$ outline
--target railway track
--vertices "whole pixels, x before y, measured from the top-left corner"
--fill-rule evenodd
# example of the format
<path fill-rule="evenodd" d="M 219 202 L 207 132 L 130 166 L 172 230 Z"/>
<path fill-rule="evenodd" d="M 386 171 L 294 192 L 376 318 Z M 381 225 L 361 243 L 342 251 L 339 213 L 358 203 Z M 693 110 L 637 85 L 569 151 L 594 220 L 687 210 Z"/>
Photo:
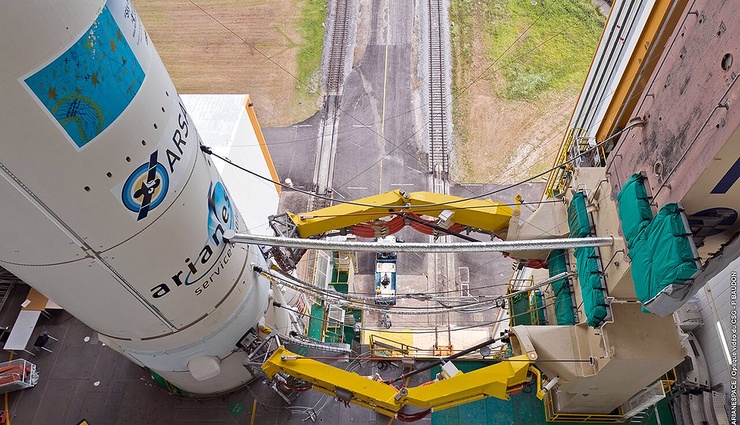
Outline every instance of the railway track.
<path fill-rule="evenodd" d="M 429 24 L 429 86 L 428 91 L 429 113 L 428 129 L 429 151 L 429 172 L 433 173 L 438 178 L 446 178 L 449 170 L 448 137 L 446 125 L 447 119 L 445 52 L 445 45 L 444 38 L 446 29 L 443 23 L 444 9 L 443 0 L 428 0 Z"/>
<path fill-rule="evenodd" d="M 448 139 L 447 128 L 447 106 L 445 36 L 447 30 L 444 23 L 445 6 L 443 0 L 428 0 L 427 8 L 428 12 L 428 91 L 427 95 L 428 103 L 428 116 L 427 134 L 429 158 L 428 163 L 428 170 L 432 175 L 432 190 L 437 193 L 448 193 L 447 180 L 449 169 Z M 448 291 L 450 272 L 449 262 L 455 260 L 447 253 L 443 254 L 438 253 L 431 256 L 430 260 L 433 291 Z M 450 332 L 451 320 L 449 313 L 434 315 L 432 320 L 435 330 L 435 348 L 440 355 L 446 350 L 452 348 L 452 344 Z"/>
<path fill-rule="evenodd" d="M 333 171 L 336 148 L 336 140 L 337 120 L 340 104 L 345 71 L 346 48 L 350 27 L 349 17 L 351 0 L 334 0 L 333 23 L 331 27 L 329 53 L 325 60 L 324 95 L 318 144 L 316 168 L 314 174 L 314 189 L 316 193 L 324 195 L 330 194 L 333 180 Z M 321 199 L 320 203 L 328 205 L 328 201 Z"/>
<path fill-rule="evenodd" d="M 349 24 L 349 0 L 334 0 L 335 11 L 331 37 L 331 45 L 329 51 L 329 57 L 326 76 L 326 96 L 337 96 L 341 94 L 341 90 L 344 77 L 344 68 L 346 44 L 348 38 Z"/>

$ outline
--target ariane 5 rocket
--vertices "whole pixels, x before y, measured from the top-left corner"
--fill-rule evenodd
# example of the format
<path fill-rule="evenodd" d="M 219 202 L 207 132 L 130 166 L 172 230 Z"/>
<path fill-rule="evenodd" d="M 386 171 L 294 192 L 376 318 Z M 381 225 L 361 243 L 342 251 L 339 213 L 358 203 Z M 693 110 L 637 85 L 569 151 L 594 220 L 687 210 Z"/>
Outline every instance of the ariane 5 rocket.
<path fill-rule="evenodd" d="M 286 316 L 273 309 L 269 282 L 253 273 L 251 264 L 264 265 L 265 260 L 256 246 L 231 245 L 222 238 L 226 231 L 248 232 L 238 209 L 210 159 L 200 151 L 200 137 L 136 12 L 129 0 L 6 1 L 0 8 L 4 23 L 0 30 L 0 126 L 2 130 L 0 160 L 0 264 L 99 333 L 100 339 L 139 365 L 146 366 L 186 392 L 208 394 L 229 391 L 252 379 L 242 362 L 246 355 L 237 345 L 243 336 L 261 322 L 278 330 L 287 324 Z"/>

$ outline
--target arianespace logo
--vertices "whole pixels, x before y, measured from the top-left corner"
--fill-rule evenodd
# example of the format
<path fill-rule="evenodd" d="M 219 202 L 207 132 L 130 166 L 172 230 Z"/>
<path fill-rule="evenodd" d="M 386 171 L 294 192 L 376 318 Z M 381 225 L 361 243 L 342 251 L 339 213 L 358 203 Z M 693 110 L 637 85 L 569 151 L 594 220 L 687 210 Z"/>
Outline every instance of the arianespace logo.
<path fill-rule="evenodd" d="M 158 151 L 155 151 L 150 154 L 149 162 L 141 165 L 131 174 L 124 184 L 122 192 L 122 201 L 126 208 L 137 214 L 137 221 L 147 217 L 149 211 L 157 207 L 166 196 L 169 185 L 169 177 L 165 168 L 162 164 L 158 162 Z"/>
<path fill-rule="evenodd" d="M 175 188 L 183 177 L 181 163 L 188 163 L 198 143 L 191 143 L 188 150 L 188 137 L 192 132 L 197 138 L 197 133 L 190 130 L 189 117 L 182 102 L 179 102 L 180 112 L 178 113 L 176 127 L 172 132 L 172 136 L 158 149 L 151 153 L 148 161 L 136 168 L 125 181 L 121 190 L 121 200 L 125 207 L 137 215 L 137 222 L 147 217 L 149 213 L 160 205 L 166 196 L 172 179 L 172 183 Z"/>
<path fill-rule="evenodd" d="M 171 282 L 162 283 L 150 289 L 153 298 L 161 298 L 174 288 L 182 286 L 195 286 L 194 292 L 198 296 L 211 285 L 225 267 L 231 257 L 232 252 L 223 239 L 224 231 L 234 229 L 235 218 L 232 204 L 229 195 L 221 181 L 211 184 L 208 196 L 208 237 L 200 250 L 195 255 L 185 258 L 183 268 L 171 277 Z"/>

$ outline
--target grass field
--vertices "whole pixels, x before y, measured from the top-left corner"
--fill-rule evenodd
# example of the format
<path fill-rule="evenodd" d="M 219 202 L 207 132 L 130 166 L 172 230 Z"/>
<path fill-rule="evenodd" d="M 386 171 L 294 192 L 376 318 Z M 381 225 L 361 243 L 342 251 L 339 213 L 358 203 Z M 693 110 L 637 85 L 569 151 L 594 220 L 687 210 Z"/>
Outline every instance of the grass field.
<path fill-rule="evenodd" d="M 454 154 L 456 161 L 455 179 L 462 182 L 510 182 L 520 180 L 548 168 L 559 145 L 578 92 L 584 80 L 606 18 L 587 0 L 451 0 L 450 16 L 452 24 L 454 118 L 456 142 Z"/>
<path fill-rule="evenodd" d="M 169 0 L 151 0 L 134 4 L 179 93 L 227 93 L 250 94 L 262 124 L 266 126 L 286 125 L 301 121 L 313 115 L 319 106 L 320 69 L 326 2 L 321 0 L 201 0 L 192 1 Z"/>
<path fill-rule="evenodd" d="M 299 47 L 297 57 L 297 74 L 299 82 L 296 87 L 301 93 L 309 98 L 316 95 L 320 88 L 320 79 L 321 75 L 320 70 L 323 48 L 324 26 L 327 10 L 326 0 L 305 0 L 302 11 L 299 23 L 299 27 L 303 42 Z"/>
<path fill-rule="evenodd" d="M 459 182 L 514 182 L 550 167 L 592 56 L 604 19 L 588 0 L 451 0 L 450 12 L 453 56 L 453 118 L 455 125 L 452 177 Z M 250 93 L 263 126 L 289 125 L 311 117 L 320 106 L 320 70 L 327 0 L 152 0 L 134 3 L 179 92 L 184 93 Z"/>

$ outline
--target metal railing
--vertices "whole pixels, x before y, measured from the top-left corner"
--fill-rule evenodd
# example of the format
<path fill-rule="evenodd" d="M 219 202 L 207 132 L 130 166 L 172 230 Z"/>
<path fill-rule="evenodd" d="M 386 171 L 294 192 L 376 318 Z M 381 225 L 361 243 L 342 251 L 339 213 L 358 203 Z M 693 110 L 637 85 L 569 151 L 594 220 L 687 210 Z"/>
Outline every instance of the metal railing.
<path fill-rule="evenodd" d="M 555 411 L 554 404 L 550 393 L 548 393 L 543 400 L 545 410 L 546 422 L 563 422 L 602 423 L 619 423 L 624 422 L 624 417 L 621 413 L 619 414 L 571 413 L 560 413 Z"/>
<path fill-rule="evenodd" d="M 427 351 L 410 345 L 377 335 L 371 333 L 370 338 L 371 357 L 414 357 L 422 351 Z"/>
<path fill-rule="evenodd" d="M 568 186 L 573 169 L 571 163 L 557 168 L 550 173 L 544 192 L 547 198 L 557 197 L 564 192 Z M 564 164 L 567 160 L 571 148 L 578 138 L 585 134 L 585 130 L 580 128 L 570 128 L 567 132 L 559 151 L 555 161 L 555 165 Z"/>

